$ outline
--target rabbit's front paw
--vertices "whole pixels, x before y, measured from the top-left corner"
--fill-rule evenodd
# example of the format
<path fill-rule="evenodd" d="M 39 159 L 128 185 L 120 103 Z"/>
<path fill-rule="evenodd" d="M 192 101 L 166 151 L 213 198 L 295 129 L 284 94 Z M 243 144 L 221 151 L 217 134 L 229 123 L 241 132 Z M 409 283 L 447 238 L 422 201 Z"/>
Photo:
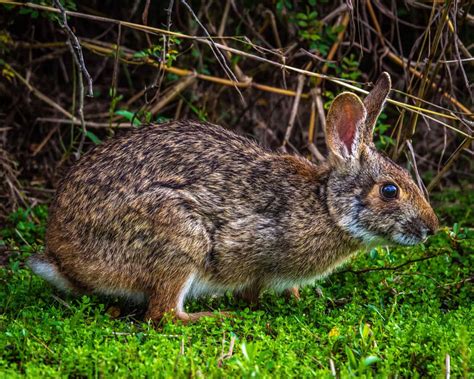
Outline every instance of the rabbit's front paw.
<path fill-rule="evenodd" d="M 302 298 L 300 298 L 299 288 L 295 286 L 295 287 L 290 288 L 285 290 L 284 292 L 285 298 L 286 296 L 287 301 L 289 301 L 293 300 L 298 301 Z"/>

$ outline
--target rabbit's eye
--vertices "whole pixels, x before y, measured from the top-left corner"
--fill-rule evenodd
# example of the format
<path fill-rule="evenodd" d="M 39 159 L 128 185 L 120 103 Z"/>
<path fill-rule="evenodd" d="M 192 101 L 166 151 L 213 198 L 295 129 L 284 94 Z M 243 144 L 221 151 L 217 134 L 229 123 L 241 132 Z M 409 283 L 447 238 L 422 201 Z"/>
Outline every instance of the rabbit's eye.
<path fill-rule="evenodd" d="M 391 183 L 387 183 L 387 184 L 382 185 L 380 189 L 381 196 L 386 199 L 393 199 L 397 197 L 399 192 L 398 188 L 395 184 Z"/>

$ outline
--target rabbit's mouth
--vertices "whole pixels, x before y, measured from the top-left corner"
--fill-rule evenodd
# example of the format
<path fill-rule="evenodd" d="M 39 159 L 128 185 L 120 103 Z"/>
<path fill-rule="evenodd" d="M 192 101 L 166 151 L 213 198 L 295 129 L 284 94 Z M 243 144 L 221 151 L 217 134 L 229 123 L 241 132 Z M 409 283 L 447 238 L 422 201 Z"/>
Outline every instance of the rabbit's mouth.
<path fill-rule="evenodd" d="M 426 234 L 422 235 L 421 233 L 412 233 L 408 234 L 396 233 L 393 237 L 394 242 L 395 242 L 401 245 L 410 246 L 416 245 L 420 243 L 424 242 L 428 239 Z"/>
<path fill-rule="evenodd" d="M 401 245 L 412 246 L 417 244 L 426 242 L 429 236 L 432 232 L 426 224 L 421 220 L 415 218 L 403 223 L 396 228 L 395 233 L 392 234 L 392 240 L 397 243 Z"/>

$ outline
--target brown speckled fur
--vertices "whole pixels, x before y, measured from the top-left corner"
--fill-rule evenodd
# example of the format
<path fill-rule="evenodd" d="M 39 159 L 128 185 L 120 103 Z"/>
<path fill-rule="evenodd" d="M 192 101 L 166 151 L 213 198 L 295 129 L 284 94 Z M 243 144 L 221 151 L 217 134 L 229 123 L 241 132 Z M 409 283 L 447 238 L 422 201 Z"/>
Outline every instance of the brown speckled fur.
<path fill-rule="evenodd" d="M 400 243 L 413 244 L 422 240 L 427 232 L 437 229 L 436 216 L 407 172 L 377 152 L 371 140 L 373 126 L 390 88 L 389 76 L 384 74 L 363 104 L 354 94 L 343 93 L 336 99 L 328 114 L 327 141 L 331 152 L 326 164 L 316 165 L 301 157 L 267 151 L 254 142 L 215 125 L 193 121 L 183 121 L 144 127 L 98 146 L 77 162 L 60 184 L 50 214 L 46 238 L 46 253 L 30 259 L 32 269 L 67 290 L 143 297 L 149 301 L 147 318 L 158 321 L 165 312 L 174 312 L 177 317 L 186 321 L 194 320 L 209 313 L 187 314 L 181 305 L 186 296 L 230 290 L 253 302 L 263 290 L 270 288 L 292 291 L 297 296 L 296 286 L 326 275 L 362 246 L 383 238 Z M 400 189 L 400 197 L 392 201 L 381 199 L 378 187 L 387 181 L 396 183 Z"/>

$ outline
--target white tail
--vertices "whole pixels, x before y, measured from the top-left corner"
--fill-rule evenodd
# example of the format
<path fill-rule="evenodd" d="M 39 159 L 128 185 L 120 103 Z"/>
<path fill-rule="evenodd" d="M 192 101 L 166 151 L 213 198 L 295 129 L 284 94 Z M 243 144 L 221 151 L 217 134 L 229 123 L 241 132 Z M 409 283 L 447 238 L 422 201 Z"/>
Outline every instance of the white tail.
<path fill-rule="evenodd" d="M 31 268 L 34 273 L 46 280 L 58 288 L 64 291 L 68 292 L 73 289 L 73 285 L 69 281 L 69 280 L 62 275 L 55 264 L 42 255 L 34 255 L 28 259 L 27 265 Z"/>

